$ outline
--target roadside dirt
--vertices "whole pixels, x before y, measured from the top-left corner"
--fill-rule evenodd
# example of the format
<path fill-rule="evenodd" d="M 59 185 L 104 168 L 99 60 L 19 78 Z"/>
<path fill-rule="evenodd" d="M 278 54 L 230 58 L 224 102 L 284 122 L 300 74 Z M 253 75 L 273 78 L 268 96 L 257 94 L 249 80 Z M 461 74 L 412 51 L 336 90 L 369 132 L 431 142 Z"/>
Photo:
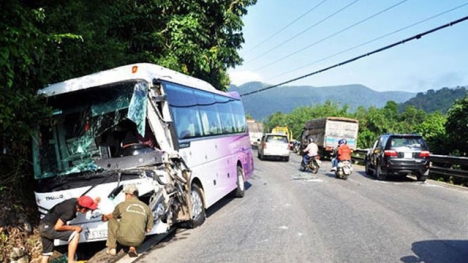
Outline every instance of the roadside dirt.
<path fill-rule="evenodd" d="M 14 261 L 21 262 L 40 262 L 40 258 L 42 247 L 37 227 L 39 222 L 39 217 L 36 205 L 30 201 L 23 201 L 14 194 L 14 191 L 7 189 L 1 189 L 0 194 L 0 262 L 10 262 Z"/>

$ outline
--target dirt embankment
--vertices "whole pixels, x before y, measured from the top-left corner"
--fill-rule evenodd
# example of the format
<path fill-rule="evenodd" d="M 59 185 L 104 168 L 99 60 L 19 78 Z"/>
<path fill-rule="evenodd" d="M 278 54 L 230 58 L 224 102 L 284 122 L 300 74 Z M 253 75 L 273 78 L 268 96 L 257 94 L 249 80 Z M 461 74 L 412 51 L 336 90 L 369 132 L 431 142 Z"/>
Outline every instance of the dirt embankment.
<path fill-rule="evenodd" d="M 4 188 L 0 190 L 0 262 L 40 262 L 40 259 L 42 247 L 37 227 L 39 222 L 39 216 L 37 208 L 33 200 L 26 201 L 22 200 L 17 196 L 15 196 L 15 191 Z"/>

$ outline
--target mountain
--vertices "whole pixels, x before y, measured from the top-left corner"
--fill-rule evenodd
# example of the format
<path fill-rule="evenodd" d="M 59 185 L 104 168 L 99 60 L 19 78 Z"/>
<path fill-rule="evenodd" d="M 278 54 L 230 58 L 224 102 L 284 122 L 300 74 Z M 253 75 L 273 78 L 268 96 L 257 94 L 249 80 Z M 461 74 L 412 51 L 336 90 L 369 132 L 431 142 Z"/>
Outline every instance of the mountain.
<path fill-rule="evenodd" d="M 374 106 L 378 108 L 384 107 L 387 101 L 391 100 L 397 103 L 402 103 L 414 97 L 417 93 L 393 91 L 378 92 L 360 84 L 351 84 L 353 85 L 331 86 L 318 87 L 310 86 L 282 86 L 243 96 L 242 97 L 246 113 L 251 115 L 255 120 L 264 120 L 269 116 L 276 112 L 288 113 L 298 107 L 302 106 L 306 107 L 324 103 L 328 100 L 344 106 L 345 104 L 349 105 L 350 110 L 354 110 L 361 106 L 367 107 Z M 228 91 L 237 91 L 240 95 L 256 91 L 269 86 L 269 85 L 259 82 L 250 82 L 239 86 L 231 85 Z"/>
<path fill-rule="evenodd" d="M 437 111 L 445 114 L 455 101 L 459 99 L 463 99 L 467 95 L 467 91 L 465 87 L 458 86 L 454 88 L 449 88 L 445 87 L 439 90 L 435 91 L 431 89 L 424 93 L 421 92 L 416 94 L 416 96 L 403 103 L 399 104 L 399 112 L 403 111 L 407 106 L 414 106 L 415 108 L 424 110 L 426 112 L 431 113 Z"/>

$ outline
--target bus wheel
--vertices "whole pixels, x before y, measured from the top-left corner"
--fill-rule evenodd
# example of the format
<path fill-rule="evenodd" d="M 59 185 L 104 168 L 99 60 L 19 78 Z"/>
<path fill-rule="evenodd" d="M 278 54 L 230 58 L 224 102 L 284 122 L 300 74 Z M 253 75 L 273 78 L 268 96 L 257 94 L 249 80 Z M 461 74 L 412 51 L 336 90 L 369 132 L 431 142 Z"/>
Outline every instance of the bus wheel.
<path fill-rule="evenodd" d="M 242 168 L 239 166 L 237 166 L 237 187 L 234 191 L 234 197 L 242 198 L 245 194 L 245 187 L 244 176 Z"/>
<path fill-rule="evenodd" d="M 190 228 L 195 228 L 202 225 L 204 223 L 206 216 L 205 209 L 202 192 L 200 188 L 197 184 L 192 184 L 191 191 L 192 214 L 192 218 L 191 221 L 189 225 Z"/>

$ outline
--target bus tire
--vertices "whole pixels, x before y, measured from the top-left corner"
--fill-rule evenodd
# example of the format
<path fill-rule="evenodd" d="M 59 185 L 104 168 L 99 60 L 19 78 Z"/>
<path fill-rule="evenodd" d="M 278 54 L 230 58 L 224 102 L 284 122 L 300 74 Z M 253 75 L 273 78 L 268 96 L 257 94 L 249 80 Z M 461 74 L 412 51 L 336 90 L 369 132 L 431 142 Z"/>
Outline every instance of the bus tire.
<path fill-rule="evenodd" d="M 192 214 L 192 218 L 188 224 L 188 228 L 195 228 L 202 225 L 204 222 L 206 218 L 206 214 L 205 207 L 203 200 L 203 196 L 202 191 L 198 185 L 196 184 L 192 184 L 191 189 L 191 194 Z"/>
<path fill-rule="evenodd" d="M 237 166 L 237 187 L 234 191 L 234 197 L 240 198 L 244 197 L 245 193 L 245 187 L 244 174 L 242 168 L 239 166 Z"/>

